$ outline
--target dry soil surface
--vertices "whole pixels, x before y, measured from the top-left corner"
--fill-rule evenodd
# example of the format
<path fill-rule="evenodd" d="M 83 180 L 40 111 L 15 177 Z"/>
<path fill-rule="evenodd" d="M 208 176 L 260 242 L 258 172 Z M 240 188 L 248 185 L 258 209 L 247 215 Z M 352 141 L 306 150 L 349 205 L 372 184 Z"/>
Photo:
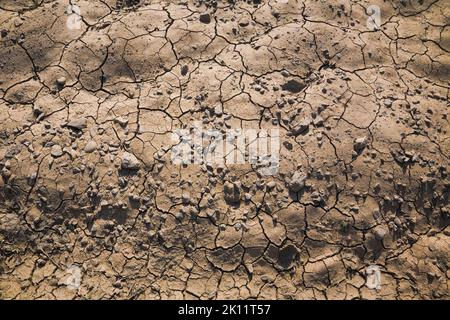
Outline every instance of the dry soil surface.
<path fill-rule="evenodd" d="M 449 138 L 450 4 L 448 0 L 359 1 L 285 0 L 248 0 L 98 1 L 0 0 L 0 298 L 5 299 L 248 299 L 449 299 L 449 191 Z M 197 124 L 223 131 L 232 128 L 280 129 L 279 170 L 275 175 L 262 175 L 254 164 L 175 165 L 171 158 L 171 132 Z M 373 4 L 380 8 L 380 28 L 369 28 L 367 8 Z M 379 267 L 381 284 L 377 289 L 367 284 L 369 266 Z"/>

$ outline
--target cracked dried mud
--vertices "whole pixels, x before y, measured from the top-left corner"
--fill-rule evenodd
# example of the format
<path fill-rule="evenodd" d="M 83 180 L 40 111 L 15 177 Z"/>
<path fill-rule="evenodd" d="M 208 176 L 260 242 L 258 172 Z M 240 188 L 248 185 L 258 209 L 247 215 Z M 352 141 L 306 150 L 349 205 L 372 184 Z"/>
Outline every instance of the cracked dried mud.
<path fill-rule="evenodd" d="M 449 0 L 359 1 L 283 0 L 113 1 L 0 0 L 0 299 L 449 299 L 449 247 L 450 137 L 449 133 L 450 7 Z M 253 164 L 173 164 L 171 132 L 196 124 L 223 132 L 229 129 L 279 129 L 279 168 L 275 175 L 262 175 Z M 369 29 L 367 7 L 373 5 L 380 7 L 380 27 Z M 367 285 L 369 265 L 380 269 L 380 286 L 374 289 Z"/>

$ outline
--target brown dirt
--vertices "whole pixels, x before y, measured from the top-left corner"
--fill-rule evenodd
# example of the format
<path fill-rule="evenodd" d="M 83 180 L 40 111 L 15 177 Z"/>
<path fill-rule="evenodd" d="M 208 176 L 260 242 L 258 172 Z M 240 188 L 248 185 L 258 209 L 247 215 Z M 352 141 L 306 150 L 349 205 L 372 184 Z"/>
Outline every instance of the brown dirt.
<path fill-rule="evenodd" d="M 343 299 L 449 299 L 449 154 L 450 1 L 446 0 L 364 1 L 268 1 L 141 1 L 139 6 L 116 5 L 116 1 L 70 1 L 81 9 L 81 29 L 66 27 L 68 1 L 0 0 L 0 298 L 5 299 Z M 280 171 L 274 176 L 262 176 L 251 164 L 222 166 L 174 165 L 171 160 L 170 132 L 202 121 L 205 128 L 269 128 L 277 123 L 280 128 Z M 381 8 L 381 30 L 368 30 L 366 8 L 373 3 Z M 371 290 L 366 284 L 366 268 L 372 264 L 381 267 L 381 288 Z M 72 266 L 80 268 L 81 280 L 75 289 L 66 284 Z"/>

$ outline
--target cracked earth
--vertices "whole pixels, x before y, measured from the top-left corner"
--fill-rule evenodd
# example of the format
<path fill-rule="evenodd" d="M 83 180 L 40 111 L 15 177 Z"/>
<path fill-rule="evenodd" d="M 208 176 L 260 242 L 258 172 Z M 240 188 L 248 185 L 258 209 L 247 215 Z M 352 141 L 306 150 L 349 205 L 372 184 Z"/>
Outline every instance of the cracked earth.
<path fill-rule="evenodd" d="M 278 0 L 175 1 L 102 1 L 0 0 L 0 299 L 449 299 L 449 154 L 450 3 L 446 0 L 363 1 Z M 253 165 L 174 165 L 171 160 L 171 131 L 192 126 L 194 122 L 222 131 L 228 128 L 280 128 L 280 168 L 274 176 L 261 176 Z M 381 7 L 381 29 L 368 30 L 366 9 L 370 4 Z M 69 5 L 78 5 L 81 13 L 80 29 L 70 29 L 67 24 Z M 377 290 L 367 286 L 368 266 L 379 266 L 381 283 Z M 74 265 L 80 274 L 73 287 L 70 283 Z"/>

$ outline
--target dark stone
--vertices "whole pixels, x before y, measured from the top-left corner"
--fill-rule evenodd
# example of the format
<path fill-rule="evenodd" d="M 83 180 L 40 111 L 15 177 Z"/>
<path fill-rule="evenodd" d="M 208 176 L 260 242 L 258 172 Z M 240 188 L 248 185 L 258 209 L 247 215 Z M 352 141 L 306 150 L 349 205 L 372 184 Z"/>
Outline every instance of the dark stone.
<path fill-rule="evenodd" d="M 189 70 L 188 66 L 186 65 L 184 65 L 181 69 L 181 75 L 183 76 L 187 75 L 187 74 Z"/>
<path fill-rule="evenodd" d="M 281 86 L 283 91 L 288 91 L 292 93 L 298 93 L 302 91 L 306 86 L 306 85 L 295 80 L 289 80 L 288 82 Z"/>
<path fill-rule="evenodd" d="M 205 24 L 209 24 L 211 22 L 211 18 L 210 14 L 206 14 L 208 13 L 204 14 L 201 14 L 200 17 L 200 22 L 204 23 Z"/>
<path fill-rule="evenodd" d="M 289 244 L 283 248 L 279 251 L 278 262 L 279 266 L 286 270 L 292 267 L 293 263 L 297 260 L 298 256 L 298 252 L 297 248 L 293 245 Z"/>

